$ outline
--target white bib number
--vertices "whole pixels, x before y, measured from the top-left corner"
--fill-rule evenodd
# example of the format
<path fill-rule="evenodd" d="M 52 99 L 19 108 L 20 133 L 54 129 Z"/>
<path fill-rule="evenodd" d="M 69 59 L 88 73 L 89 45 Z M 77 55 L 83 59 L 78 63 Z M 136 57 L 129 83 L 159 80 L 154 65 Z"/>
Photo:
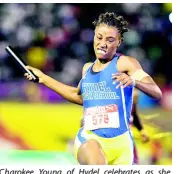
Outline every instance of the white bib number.
<path fill-rule="evenodd" d="M 119 126 L 119 116 L 118 109 L 117 105 L 113 105 L 115 104 L 111 105 L 102 106 L 87 108 L 84 113 L 84 128 L 87 130 L 93 130 L 101 128 L 118 128 Z"/>

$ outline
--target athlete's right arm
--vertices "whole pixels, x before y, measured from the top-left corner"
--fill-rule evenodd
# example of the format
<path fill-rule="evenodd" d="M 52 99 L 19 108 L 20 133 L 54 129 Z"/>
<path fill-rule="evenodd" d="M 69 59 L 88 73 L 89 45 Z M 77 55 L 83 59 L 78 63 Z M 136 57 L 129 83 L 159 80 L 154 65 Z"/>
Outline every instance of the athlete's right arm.
<path fill-rule="evenodd" d="M 30 66 L 27 66 L 27 68 L 33 72 L 39 79 L 39 83 L 41 83 L 43 84 L 57 93 L 67 100 L 71 102 L 76 104 L 83 105 L 83 101 L 80 92 L 80 85 L 77 86 L 79 87 L 73 87 L 62 83 L 56 80 L 45 74 L 41 71 L 40 70 Z M 88 64 L 90 63 L 86 63 L 83 68 L 82 72 L 83 76 L 84 74 L 90 65 Z M 25 75 L 27 79 L 31 81 L 32 79 L 32 77 L 26 73 Z"/>

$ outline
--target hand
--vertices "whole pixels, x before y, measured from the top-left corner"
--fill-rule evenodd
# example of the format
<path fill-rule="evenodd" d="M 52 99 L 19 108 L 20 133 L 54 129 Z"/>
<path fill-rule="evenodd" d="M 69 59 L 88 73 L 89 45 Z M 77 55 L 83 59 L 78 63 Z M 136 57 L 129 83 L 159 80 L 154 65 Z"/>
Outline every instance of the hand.
<path fill-rule="evenodd" d="M 120 82 L 121 83 L 117 85 L 116 88 L 120 88 L 123 84 L 123 88 L 127 87 L 128 86 L 134 85 L 134 80 L 128 75 L 124 73 L 114 73 L 116 74 L 112 74 L 112 79 L 114 80 L 113 84 L 118 83 L 116 82 Z"/>
<path fill-rule="evenodd" d="M 43 82 L 45 75 L 43 72 L 36 68 L 30 66 L 26 66 L 27 68 L 28 69 L 32 71 L 39 79 L 39 83 L 43 83 Z M 32 76 L 27 73 L 25 73 L 24 76 L 30 81 L 32 81 Z"/>
<path fill-rule="evenodd" d="M 143 143 L 145 143 L 149 142 L 150 139 L 146 132 L 145 132 L 143 129 L 140 133 L 141 138 Z"/>

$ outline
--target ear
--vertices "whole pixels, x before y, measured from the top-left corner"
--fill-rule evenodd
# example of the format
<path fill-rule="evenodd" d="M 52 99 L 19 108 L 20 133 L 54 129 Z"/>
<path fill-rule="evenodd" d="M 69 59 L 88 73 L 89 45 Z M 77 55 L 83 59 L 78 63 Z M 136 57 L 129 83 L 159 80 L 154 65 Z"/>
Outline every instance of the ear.
<path fill-rule="evenodd" d="M 118 49 L 119 45 L 120 47 L 121 41 L 120 39 L 117 47 Z"/>

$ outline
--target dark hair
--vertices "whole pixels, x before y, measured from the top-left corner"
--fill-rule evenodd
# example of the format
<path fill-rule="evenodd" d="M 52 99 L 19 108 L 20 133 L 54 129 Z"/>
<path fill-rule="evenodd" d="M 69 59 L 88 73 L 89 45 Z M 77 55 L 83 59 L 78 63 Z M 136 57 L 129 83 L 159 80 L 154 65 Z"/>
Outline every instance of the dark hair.
<path fill-rule="evenodd" d="M 104 24 L 108 25 L 109 26 L 113 26 L 117 28 L 119 32 L 121 37 L 121 41 L 123 41 L 123 34 L 128 31 L 129 31 L 128 26 L 128 22 L 125 20 L 124 20 L 123 16 L 117 16 L 117 14 L 116 14 L 112 12 L 113 13 L 105 12 L 107 13 L 103 13 L 99 15 L 98 20 L 97 18 L 94 22 L 93 20 L 93 25 L 96 27 L 103 23 Z"/>

